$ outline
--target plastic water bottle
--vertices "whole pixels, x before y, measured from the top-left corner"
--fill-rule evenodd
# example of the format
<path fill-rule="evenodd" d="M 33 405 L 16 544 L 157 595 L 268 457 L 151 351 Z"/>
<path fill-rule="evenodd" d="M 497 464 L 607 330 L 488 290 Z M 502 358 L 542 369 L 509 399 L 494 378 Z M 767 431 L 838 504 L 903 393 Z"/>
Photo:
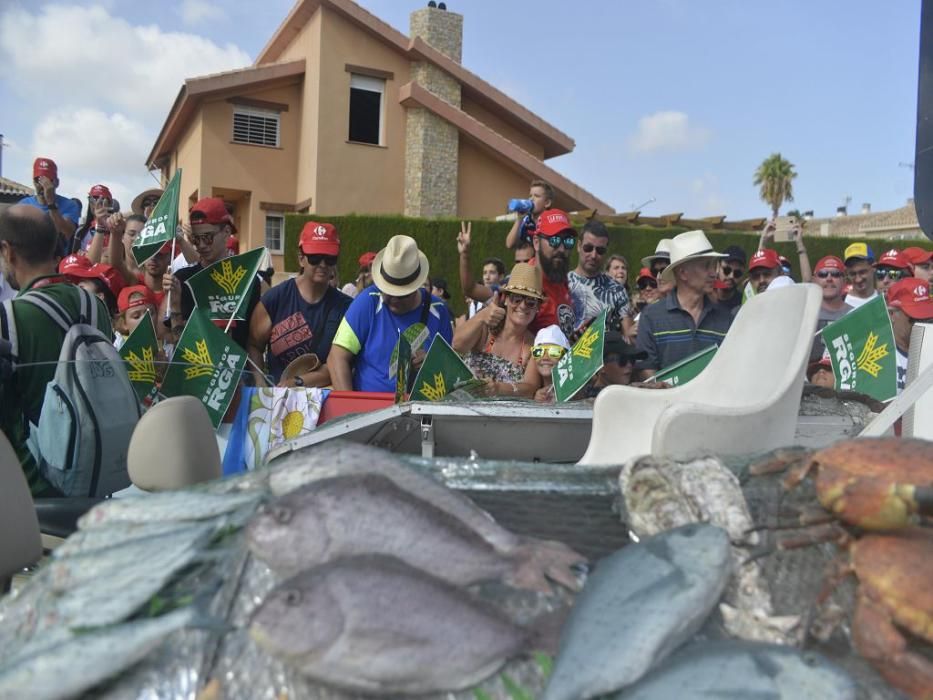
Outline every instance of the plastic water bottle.
<path fill-rule="evenodd" d="M 511 213 L 516 213 L 525 214 L 531 212 L 533 208 L 533 200 L 527 199 L 514 198 L 509 200 L 508 207 L 508 211 Z"/>

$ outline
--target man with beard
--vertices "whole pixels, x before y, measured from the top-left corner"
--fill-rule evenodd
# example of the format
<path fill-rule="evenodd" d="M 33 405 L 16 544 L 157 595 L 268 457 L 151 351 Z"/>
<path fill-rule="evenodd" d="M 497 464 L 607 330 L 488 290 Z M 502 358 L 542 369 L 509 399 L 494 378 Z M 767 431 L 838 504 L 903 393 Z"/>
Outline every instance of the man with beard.
<path fill-rule="evenodd" d="M 821 287 L 822 293 L 822 302 L 818 318 L 817 331 L 820 331 L 830 323 L 839 319 L 853 309 L 850 305 L 846 303 L 843 288 L 845 281 L 845 267 L 843 261 L 835 256 L 826 256 L 818 261 L 814 269 L 813 281 Z M 824 355 L 825 349 L 821 334 L 818 333 L 812 346 L 809 359 L 810 364 L 816 362 Z"/>
<path fill-rule="evenodd" d="M 697 230 L 680 234 L 671 241 L 670 264 L 661 274 L 661 280 L 673 281 L 675 289 L 659 302 L 648 306 L 642 313 L 639 320 L 636 347 L 647 354 L 647 358 L 637 363 L 636 368 L 642 378 L 650 377 L 658 371 L 712 345 L 720 346 L 734 318 L 729 311 L 709 299 L 717 273 L 717 261 L 724 255 L 716 253 L 703 231 Z"/>
<path fill-rule="evenodd" d="M 783 274 L 778 253 L 772 249 L 761 249 L 754 254 L 749 262 L 749 268 L 748 272 L 749 282 L 755 294 L 763 293 L 772 281 Z"/>
<path fill-rule="evenodd" d="M 629 311 L 629 296 L 625 288 L 614 279 L 602 271 L 603 262 L 608 251 L 609 233 L 605 225 L 601 221 L 590 220 L 583 226 L 581 239 L 578 245 L 578 264 L 575 270 L 569 273 L 568 280 L 572 294 L 579 295 L 583 305 L 583 314 L 582 321 L 586 322 L 598 316 L 604 310 L 608 310 L 607 319 L 607 329 L 620 330 L 622 320 Z"/>
<path fill-rule="evenodd" d="M 583 319 L 583 304 L 579 296 L 571 293 L 568 278 L 570 253 L 577 244 L 577 233 L 565 212 L 557 209 L 549 209 L 542 212 L 538 219 L 533 242 L 536 254 L 535 261 L 541 268 L 543 275 L 543 287 L 546 297 L 545 301 L 540 305 L 537 315 L 531 326 L 532 332 L 556 323 L 571 340 Z"/>
<path fill-rule="evenodd" d="M 719 260 L 717 275 L 712 296 L 712 300 L 730 311 L 741 304 L 742 296 L 738 289 L 739 282 L 744 275 L 747 262 L 746 252 L 738 246 L 730 245 L 724 252 L 725 257 Z"/>

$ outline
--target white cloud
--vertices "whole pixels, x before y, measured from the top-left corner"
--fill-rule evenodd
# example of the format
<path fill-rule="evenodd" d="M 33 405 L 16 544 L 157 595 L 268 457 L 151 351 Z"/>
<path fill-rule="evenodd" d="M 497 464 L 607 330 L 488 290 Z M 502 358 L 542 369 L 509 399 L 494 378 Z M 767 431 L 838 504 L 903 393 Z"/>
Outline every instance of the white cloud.
<path fill-rule="evenodd" d="M 727 214 L 726 202 L 720 191 L 720 185 L 718 177 L 711 173 L 706 173 L 702 176 L 691 180 L 689 188 L 692 195 L 691 201 L 693 206 L 698 207 L 699 213 L 693 213 L 690 215 L 707 216 Z"/>
<path fill-rule="evenodd" d="M 179 12 L 184 23 L 189 26 L 197 25 L 202 22 L 207 21 L 223 21 L 228 19 L 227 15 L 223 9 L 216 5 L 205 0 L 184 0 L 179 8 Z"/>
<path fill-rule="evenodd" d="M 139 192 L 155 184 L 143 165 L 152 138 L 143 125 L 121 114 L 108 114 L 91 108 L 83 108 L 76 111 L 57 111 L 49 114 L 36 126 L 33 136 L 32 153 L 52 158 L 59 165 L 60 193 L 66 196 L 76 196 L 83 200 L 91 185 L 99 183 L 107 185 L 124 210 L 128 210 L 132 198 Z"/>
<path fill-rule="evenodd" d="M 0 14 L 0 58 L 5 66 L 5 76 L 23 95 L 28 102 L 47 107 L 65 104 L 88 105 L 117 109 L 125 113 L 141 115 L 148 124 L 160 125 L 185 78 L 249 65 L 251 61 L 245 52 L 231 44 L 222 47 L 207 39 L 189 33 L 167 32 L 154 25 L 134 26 L 99 5 L 86 6 L 70 5 L 46 5 L 33 14 L 18 6 Z"/>
<path fill-rule="evenodd" d="M 660 151 L 683 151 L 701 148 L 712 138 L 710 130 L 690 124 L 688 115 L 678 111 L 662 111 L 640 118 L 636 133 L 628 140 L 632 151 L 645 153 Z"/>

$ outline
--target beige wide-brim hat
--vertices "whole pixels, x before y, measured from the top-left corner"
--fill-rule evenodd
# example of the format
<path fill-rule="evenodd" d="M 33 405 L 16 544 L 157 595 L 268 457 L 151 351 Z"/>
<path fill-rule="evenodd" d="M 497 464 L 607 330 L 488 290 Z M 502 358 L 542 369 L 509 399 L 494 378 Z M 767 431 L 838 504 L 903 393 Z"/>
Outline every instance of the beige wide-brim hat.
<path fill-rule="evenodd" d="M 418 249 L 417 243 L 413 238 L 403 235 L 396 235 L 391 238 L 385 248 L 378 252 L 372 265 L 371 272 L 375 286 L 382 292 L 391 296 L 407 296 L 423 285 L 429 274 L 429 262 L 425 254 Z"/>
<path fill-rule="evenodd" d="M 281 377 L 281 381 L 286 382 L 298 375 L 307 373 L 317 369 L 322 365 L 317 355 L 312 353 L 301 356 L 289 363 L 283 371 Z"/>
<path fill-rule="evenodd" d="M 656 259 L 670 260 L 670 251 L 671 239 L 661 239 L 657 244 L 653 255 L 642 258 L 642 266 L 647 267 L 651 267 L 651 263 Z"/>
<path fill-rule="evenodd" d="M 540 300 L 544 300 L 541 268 L 521 262 L 514 265 L 508 283 L 500 288 L 503 292 L 528 296 Z"/>
<path fill-rule="evenodd" d="M 671 241 L 670 249 L 671 259 L 670 265 L 661 273 L 660 280 L 667 282 L 673 282 L 675 269 L 680 265 L 691 260 L 707 258 L 724 258 L 725 254 L 715 252 L 705 233 L 701 230 L 694 230 L 677 235 Z"/>
<path fill-rule="evenodd" d="M 144 191 L 137 195 L 133 200 L 131 205 L 131 209 L 134 214 L 141 215 L 144 213 L 142 204 L 143 200 L 150 196 L 155 196 L 159 198 L 163 195 L 164 190 L 157 188 L 152 188 Z"/>

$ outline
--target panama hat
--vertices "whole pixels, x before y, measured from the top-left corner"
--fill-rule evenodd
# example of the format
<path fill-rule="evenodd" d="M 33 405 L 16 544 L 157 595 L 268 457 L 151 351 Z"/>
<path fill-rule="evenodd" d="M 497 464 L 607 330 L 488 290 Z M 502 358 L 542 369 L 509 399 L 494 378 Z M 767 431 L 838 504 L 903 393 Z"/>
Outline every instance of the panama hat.
<path fill-rule="evenodd" d="M 135 215 L 143 215 L 144 211 L 142 204 L 143 201 L 149 197 L 155 196 L 157 198 L 161 198 L 164 192 L 161 188 L 152 188 L 144 191 L 137 195 L 133 200 L 131 204 L 131 209 Z"/>
<path fill-rule="evenodd" d="M 545 298 L 543 291 L 541 268 L 525 263 L 516 263 L 512 270 L 507 284 L 501 287 L 502 292 L 517 294 L 527 296 L 541 300 Z"/>
<path fill-rule="evenodd" d="M 418 249 L 417 243 L 413 238 L 403 235 L 396 235 L 391 238 L 385 248 L 378 252 L 372 266 L 372 275 L 375 286 L 382 292 L 391 296 L 407 296 L 423 285 L 429 274 L 429 262 L 425 254 Z"/>
<path fill-rule="evenodd" d="M 280 381 L 287 384 L 290 380 L 299 375 L 314 371 L 320 367 L 321 363 L 319 357 L 313 353 L 308 353 L 297 358 L 288 364 L 281 374 Z"/>
<path fill-rule="evenodd" d="M 671 239 L 660 239 L 657 244 L 653 255 L 644 257 L 641 262 L 644 267 L 650 267 L 652 262 L 656 259 L 670 260 L 671 255 L 670 252 Z"/>
<path fill-rule="evenodd" d="M 671 240 L 670 251 L 671 263 L 660 275 L 661 280 L 667 282 L 674 282 L 674 272 L 679 265 L 696 259 L 725 257 L 725 254 L 715 252 L 710 242 L 702 230 L 694 230 L 679 234 Z"/>

